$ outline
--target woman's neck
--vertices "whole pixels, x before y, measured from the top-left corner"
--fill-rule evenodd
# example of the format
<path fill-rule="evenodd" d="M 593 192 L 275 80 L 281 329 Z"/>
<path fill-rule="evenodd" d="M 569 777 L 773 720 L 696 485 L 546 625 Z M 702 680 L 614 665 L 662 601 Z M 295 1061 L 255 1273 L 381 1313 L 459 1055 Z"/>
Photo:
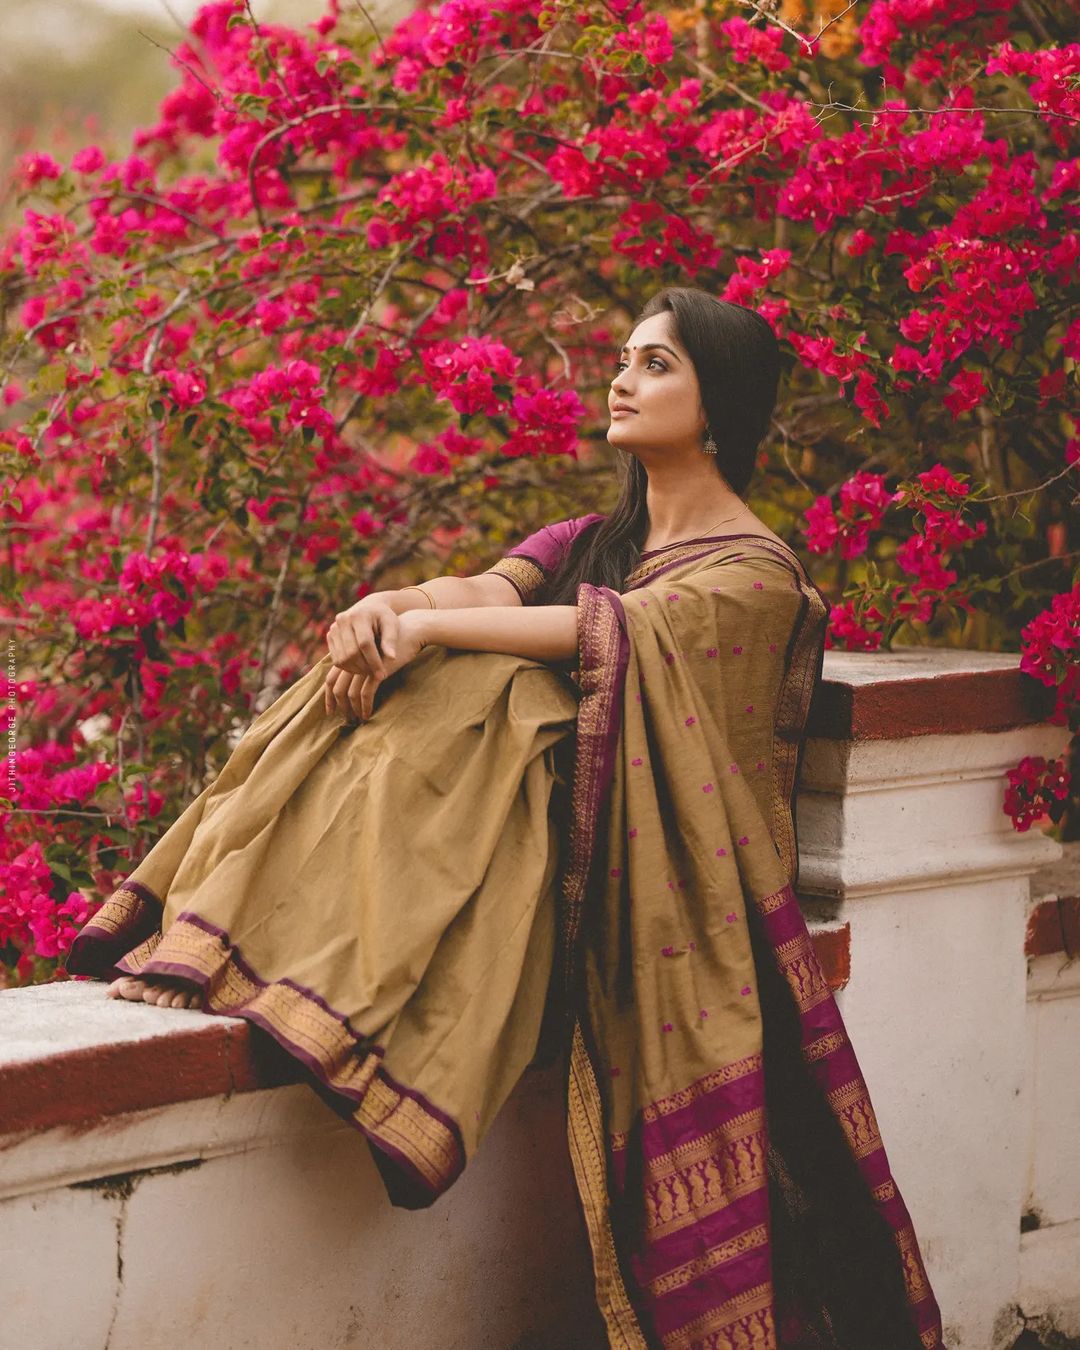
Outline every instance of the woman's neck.
<path fill-rule="evenodd" d="M 696 538 L 723 528 L 730 517 L 732 526 L 746 520 L 750 514 L 742 499 L 724 483 L 711 462 L 699 463 L 681 457 L 678 464 L 658 464 L 647 467 L 648 479 L 646 498 L 649 521 L 644 548 L 651 549 L 686 538 Z"/>
<path fill-rule="evenodd" d="M 692 539 L 739 527 L 754 519 L 748 507 L 734 493 L 720 499 L 709 499 L 710 511 L 705 511 L 698 503 L 691 509 L 661 511 L 657 516 L 650 507 L 649 520 L 643 550 L 648 551 L 685 539 Z"/>

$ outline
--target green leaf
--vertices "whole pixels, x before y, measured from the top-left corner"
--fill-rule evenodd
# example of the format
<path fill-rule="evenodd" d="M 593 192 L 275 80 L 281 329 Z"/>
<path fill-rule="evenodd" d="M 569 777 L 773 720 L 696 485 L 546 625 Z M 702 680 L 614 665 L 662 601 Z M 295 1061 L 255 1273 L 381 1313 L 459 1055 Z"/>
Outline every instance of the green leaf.
<path fill-rule="evenodd" d="M 241 111 L 255 120 L 262 123 L 267 120 L 270 110 L 270 101 L 267 96 L 251 93 L 242 93 L 235 96 L 234 102 Z"/>
<path fill-rule="evenodd" d="M 66 388 L 66 368 L 58 363 L 52 363 L 41 368 L 30 382 L 33 391 L 53 395 L 57 394 Z"/>

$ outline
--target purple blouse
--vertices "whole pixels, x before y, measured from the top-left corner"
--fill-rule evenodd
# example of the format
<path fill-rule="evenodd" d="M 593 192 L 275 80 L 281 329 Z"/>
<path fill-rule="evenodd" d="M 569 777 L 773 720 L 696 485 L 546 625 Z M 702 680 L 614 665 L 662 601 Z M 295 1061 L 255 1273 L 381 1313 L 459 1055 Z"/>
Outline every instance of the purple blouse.
<path fill-rule="evenodd" d="M 572 541 L 583 528 L 605 517 L 599 513 L 591 513 L 584 516 L 561 521 L 544 527 L 530 535 L 510 550 L 485 573 L 503 576 L 512 583 L 521 597 L 523 604 L 527 604 L 542 584 L 550 578 L 561 564 Z"/>

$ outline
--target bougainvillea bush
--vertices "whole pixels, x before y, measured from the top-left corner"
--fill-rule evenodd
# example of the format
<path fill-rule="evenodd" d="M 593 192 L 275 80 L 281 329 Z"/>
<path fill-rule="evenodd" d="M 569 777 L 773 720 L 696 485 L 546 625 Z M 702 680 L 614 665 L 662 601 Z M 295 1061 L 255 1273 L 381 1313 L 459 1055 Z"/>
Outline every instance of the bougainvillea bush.
<path fill-rule="evenodd" d="M 249 720 L 321 654 L 332 615 L 367 592 L 445 571 L 475 571 L 531 527 L 611 501 L 605 394 L 629 320 L 658 285 L 693 284 L 760 311 L 779 334 L 787 366 L 752 500 L 761 515 L 806 552 L 833 601 L 830 646 L 884 651 L 896 640 L 1019 650 L 1063 730 L 1063 758 L 1017 766 L 1001 802 L 1019 828 L 1062 819 L 1071 791 L 1064 745 L 1076 731 L 1080 608 L 1073 508 L 1078 474 L 1076 271 L 1080 45 L 1068 42 L 1070 6 L 1006 0 L 867 0 L 822 30 L 796 5 L 447 0 L 380 32 L 362 5 L 332 7 L 306 30 L 257 24 L 241 0 L 205 5 L 174 54 L 176 85 L 128 148 L 87 144 L 61 163 L 45 144 L 22 159 L 0 248 L 0 444 L 11 755 L 0 819 L 0 975 L 10 984 L 62 976 L 71 935 L 219 769 Z"/>

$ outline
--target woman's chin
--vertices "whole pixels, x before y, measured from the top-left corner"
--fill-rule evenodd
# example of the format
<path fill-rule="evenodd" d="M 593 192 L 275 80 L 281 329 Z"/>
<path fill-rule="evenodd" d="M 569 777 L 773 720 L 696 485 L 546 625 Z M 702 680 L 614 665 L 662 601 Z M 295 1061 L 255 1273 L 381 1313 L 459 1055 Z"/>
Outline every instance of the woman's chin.
<path fill-rule="evenodd" d="M 607 434 L 607 439 L 610 444 L 619 448 L 629 450 L 633 449 L 638 442 L 638 438 L 624 427 L 621 422 L 617 421 L 610 425 Z"/>

